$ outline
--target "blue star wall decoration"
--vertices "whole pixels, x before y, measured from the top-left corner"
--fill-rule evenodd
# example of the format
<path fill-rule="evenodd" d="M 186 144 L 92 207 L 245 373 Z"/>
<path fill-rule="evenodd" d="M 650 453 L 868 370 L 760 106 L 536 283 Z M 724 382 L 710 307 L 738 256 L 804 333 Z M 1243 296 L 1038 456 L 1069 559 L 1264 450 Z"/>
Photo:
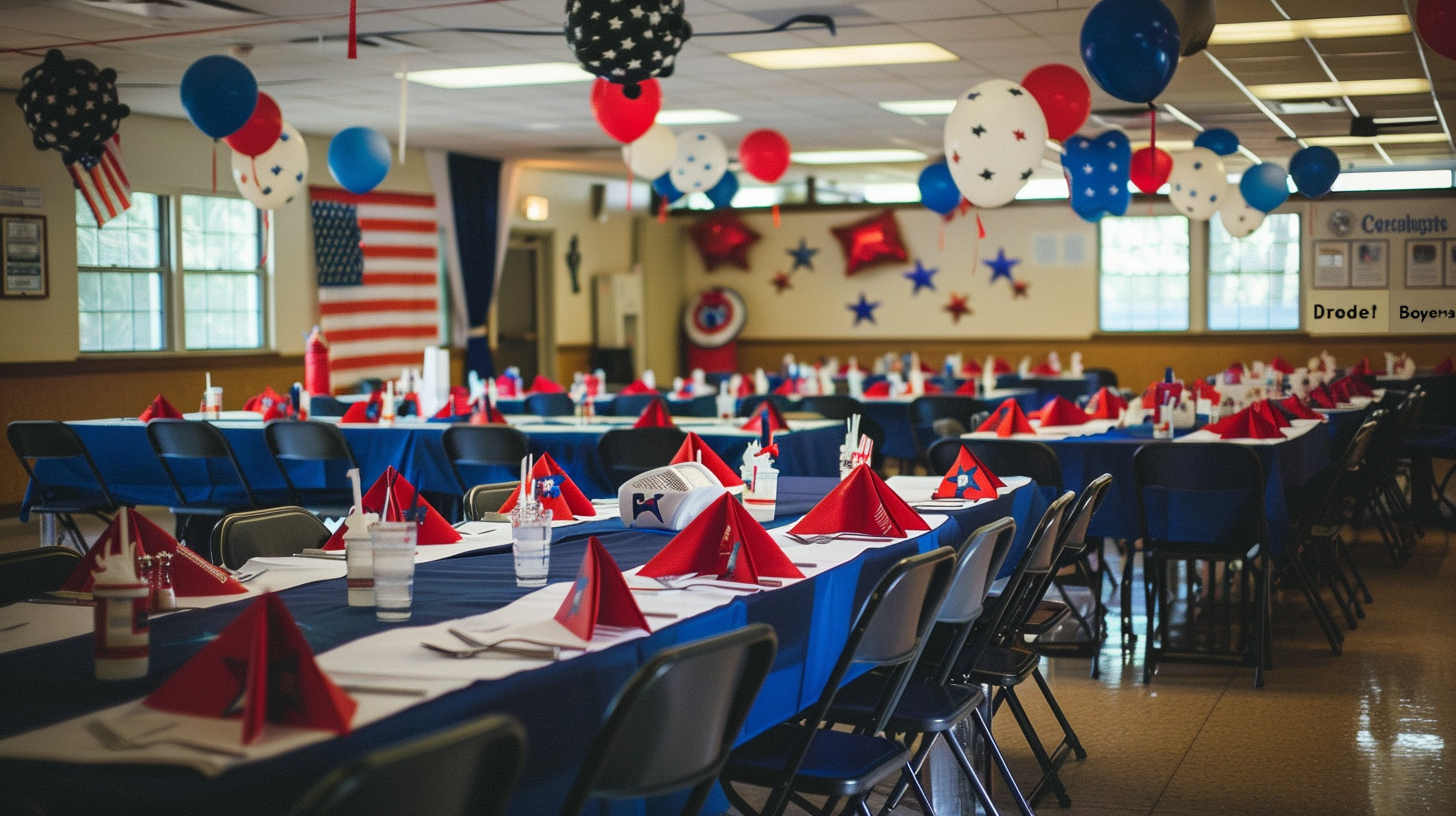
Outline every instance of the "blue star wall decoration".
<path fill-rule="evenodd" d="M 801 238 L 798 248 L 786 250 L 787 253 L 793 257 L 794 261 L 790 271 L 791 272 L 800 268 L 805 268 L 813 272 L 812 259 L 815 254 L 821 250 L 807 247 L 806 239 Z"/>
<path fill-rule="evenodd" d="M 935 287 L 932 278 L 938 272 L 938 268 L 926 268 L 918 257 L 915 262 L 915 269 L 903 273 L 904 277 L 914 283 L 912 294 L 917 294 L 923 287 L 935 291 Z"/>
<path fill-rule="evenodd" d="M 862 321 L 867 320 L 871 323 L 876 323 L 874 315 L 874 310 L 882 304 L 878 301 L 874 302 L 869 302 L 862 291 L 857 303 L 848 304 L 847 308 L 855 313 L 854 325 L 859 325 Z"/>
<path fill-rule="evenodd" d="M 981 261 L 992 269 L 992 273 L 990 281 L 993 285 L 997 279 L 1004 277 L 1011 283 L 1015 282 L 1012 273 L 1012 268 L 1019 263 L 1020 259 L 1008 259 L 1005 254 L 1004 248 L 998 248 L 997 258 Z"/>

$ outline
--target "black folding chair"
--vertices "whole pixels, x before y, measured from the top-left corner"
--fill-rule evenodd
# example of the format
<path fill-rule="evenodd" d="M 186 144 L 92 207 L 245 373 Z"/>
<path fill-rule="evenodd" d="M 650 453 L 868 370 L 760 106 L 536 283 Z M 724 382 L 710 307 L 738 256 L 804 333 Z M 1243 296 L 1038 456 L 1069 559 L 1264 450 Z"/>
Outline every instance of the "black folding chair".
<path fill-rule="evenodd" d="M 1090 674 L 1094 678 L 1100 677 L 1099 651 L 1106 636 L 1105 611 L 1102 593 L 1107 570 L 1101 538 L 1095 547 L 1088 542 L 1086 532 L 1092 518 L 1101 504 L 1112 481 L 1111 474 L 1103 474 L 1088 484 L 1079 497 L 1063 528 L 1064 541 L 1051 584 L 1061 597 L 1061 602 L 1043 600 L 1041 606 L 1024 628 L 1024 635 L 1035 635 L 1034 650 L 1049 656 L 1079 656 L 1091 658 Z M 1087 587 L 1093 602 L 1085 614 L 1067 591 L 1072 586 Z M 1076 624 L 1068 633 L 1061 622 L 1069 615 Z M 1072 575 L 1061 574 L 1070 566 Z"/>
<path fill-rule="evenodd" d="M 0 553 L 0 607 L 49 592 L 60 588 L 82 560 L 80 555 L 68 548 L 48 546 Z"/>
<path fill-rule="evenodd" d="M 292 504 L 301 506 L 326 519 L 346 517 L 353 503 L 352 490 L 344 477 L 347 470 L 359 467 L 345 436 L 335 424 L 319 421 L 276 420 L 265 425 L 265 440 L 290 491 Z"/>
<path fill-rule="evenodd" d="M 658 394 L 623 394 L 615 397 L 612 401 L 611 412 L 613 416 L 626 417 L 634 417 L 640 415 L 653 401 L 663 398 Z"/>
<path fill-rule="evenodd" d="M 236 513 L 225 516 L 212 530 L 212 551 L 218 554 L 220 564 L 230 569 L 240 569 L 250 558 L 290 556 L 309 548 L 321 548 L 332 533 L 316 516 L 303 508 L 286 506 Z"/>
<path fill-rule="evenodd" d="M 602 435 L 598 442 L 599 459 L 614 490 L 638 474 L 668 464 L 686 439 L 686 433 L 677 427 L 646 427 L 642 428 L 619 428 L 608 431 Z"/>
<path fill-rule="evenodd" d="M 515 471 L 530 451 L 526 435 L 507 425 L 454 425 L 445 430 L 442 437 L 443 446 L 462 492 L 481 481 L 466 476 L 470 468 L 500 466 Z"/>
<path fill-rule="evenodd" d="M 864 406 L 858 399 L 845 395 L 809 395 L 802 398 L 799 405 L 800 410 L 811 413 L 817 413 L 827 419 L 844 420 L 856 414 L 864 415 Z"/>
<path fill-rule="evenodd" d="M 577 816 L 590 799 L 644 798 L 692 788 L 680 812 L 684 816 L 697 816 L 713 786 L 746 719 L 753 702 L 772 665 L 777 643 L 773 629 L 765 624 L 754 624 L 720 635 L 662 650 L 639 669 L 609 706 L 602 725 L 561 811 L 562 816 Z"/>
<path fill-rule="evenodd" d="M 954 464 L 961 448 L 969 450 L 998 476 L 1023 476 L 1031 478 L 1040 487 L 1061 490 L 1063 483 L 1061 463 L 1054 450 L 1046 443 L 1028 440 L 996 439 L 943 439 L 935 442 L 927 456 L 932 474 L 945 474 Z"/>
<path fill-rule="evenodd" d="M 228 514 L 289 501 L 284 495 L 269 495 L 263 500 L 250 484 L 229 442 L 220 430 L 208 422 L 179 419 L 154 419 L 146 425 L 148 439 L 177 496 L 177 504 L 168 509 L 176 516 L 176 537 L 186 542 L 194 551 L 205 552 L 213 563 L 218 563 L 219 553 L 209 551 L 212 530 L 220 519 Z"/>
<path fill-rule="evenodd" d="M 379 750 L 329 774 L 310 789 L 289 813 L 294 816 L 493 816 L 503 814 L 524 762 L 526 735 L 518 720 L 508 715 L 494 713 L 399 745 Z"/>
<path fill-rule="evenodd" d="M 466 521 L 476 521 L 485 520 L 488 514 L 496 514 L 510 496 L 518 490 L 520 484 L 519 480 L 496 483 L 475 485 L 468 489 L 463 496 L 464 515 Z"/>
<path fill-rule="evenodd" d="M 791 401 L 785 396 L 777 394 L 758 394 L 740 398 L 737 412 L 739 417 L 751 417 L 761 404 L 765 402 L 772 402 L 781 414 L 793 410 Z"/>
<path fill-rule="evenodd" d="M 912 400 L 909 405 L 909 411 L 912 435 L 921 458 L 926 456 L 930 447 L 943 435 L 936 431 L 936 423 L 943 420 L 954 420 L 962 434 L 973 429 L 972 416 L 991 408 L 990 403 L 971 397 L 956 395 L 925 395 Z M 952 429 L 948 434 L 959 436 Z"/>
<path fill-rule="evenodd" d="M 53 516 L 78 552 L 87 552 L 88 544 L 72 516 L 78 513 L 89 514 L 109 524 L 111 517 L 121 506 L 114 498 L 80 437 L 72 428 L 59 421 L 12 421 L 7 427 L 7 438 L 30 480 L 28 503 L 29 512 Z M 56 484 L 48 481 L 45 474 L 59 471 L 89 477 L 94 486 L 79 486 Z"/>
<path fill-rule="evenodd" d="M 569 394 L 560 392 L 531 394 L 524 399 L 524 411 L 528 414 L 543 416 L 573 416 L 575 412 L 575 405 Z"/>

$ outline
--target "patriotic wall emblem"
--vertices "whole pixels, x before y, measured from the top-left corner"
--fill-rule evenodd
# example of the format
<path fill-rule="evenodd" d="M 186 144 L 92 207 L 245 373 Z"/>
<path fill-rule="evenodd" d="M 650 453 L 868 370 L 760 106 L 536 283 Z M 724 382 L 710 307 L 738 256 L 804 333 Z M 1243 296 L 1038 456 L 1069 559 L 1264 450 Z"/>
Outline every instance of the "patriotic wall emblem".
<path fill-rule="evenodd" d="M 718 348 L 731 342 L 741 333 L 746 321 L 746 306 L 741 296 L 734 290 L 723 288 L 702 291 L 689 303 L 684 319 L 685 330 L 691 343 L 702 348 Z"/>

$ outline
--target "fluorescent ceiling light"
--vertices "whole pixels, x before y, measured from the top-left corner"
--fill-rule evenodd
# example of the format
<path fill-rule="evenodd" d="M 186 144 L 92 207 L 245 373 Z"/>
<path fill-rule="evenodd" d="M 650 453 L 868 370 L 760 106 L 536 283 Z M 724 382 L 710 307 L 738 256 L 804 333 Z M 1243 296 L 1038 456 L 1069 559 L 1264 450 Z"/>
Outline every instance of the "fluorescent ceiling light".
<path fill-rule="evenodd" d="M 742 117 L 725 111 L 713 109 L 684 109 L 682 110 L 663 110 L 658 113 L 655 119 L 655 123 L 667 126 L 734 123 L 741 121 Z"/>
<path fill-rule="evenodd" d="M 582 69 L 576 63 L 552 62 L 543 63 L 413 71 L 406 74 L 409 81 L 446 89 L 459 89 L 557 84 L 592 81 L 595 77 Z M 396 73 L 394 78 L 401 78 L 404 74 Z"/>
<path fill-rule="evenodd" d="M 1430 92 L 1430 83 L 1422 77 L 1401 79 L 1268 84 L 1248 86 L 1249 91 L 1261 99 L 1303 99 L 1348 96 L 1397 95 L 1402 94 L 1424 94 Z"/>
<path fill-rule="evenodd" d="M 960 61 L 959 56 L 930 42 L 902 43 L 808 48 L 728 53 L 728 57 L 768 70 L 785 70 Z"/>
<path fill-rule="evenodd" d="M 1417 170 L 1406 171 L 1343 172 L 1337 177 L 1332 187 L 1334 192 L 1354 192 L 1388 190 L 1428 189 L 1445 189 L 1453 187 L 1453 170 Z"/>
<path fill-rule="evenodd" d="M 1376 143 L 1386 145 L 1443 143 L 1447 141 L 1447 136 L 1442 133 L 1403 133 L 1399 134 L 1385 134 L 1373 137 L 1361 136 L 1342 136 L 1306 137 L 1302 140 L 1307 144 L 1331 147 L 1368 146 Z"/>
<path fill-rule="evenodd" d="M 883 204 L 904 203 L 913 203 L 921 201 L 921 193 L 917 183 L 872 183 L 863 185 L 863 200 L 867 203 Z"/>
<path fill-rule="evenodd" d="M 1016 193 L 1015 200 L 1046 200 L 1065 199 L 1069 198 L 1068 184 L 1065 178 L 1032 178 Z"/>
<path fill-rule="evenodd" d="M 957 101 L 956 99 L 938 99 L 936 100 L 915 100 L 880 102 L 877 106 L 886 111 L 905 116 L 924 116 L 947 115 L 952 111 Z"/>
<path fill-rule="evenodd" d="M 1309 38 L 1314 39 L 1398 35 L 1410 32 L 1410 20 L 1405 14 L 1348 17 L 1221 24 L 1215 26 L 1208 42 L 1210 46 L 1221 45 L 1286 42 Z"/>
<path fill-rule="evenodd" d="M 918 162 L 927 160 L 928 155 L 920 151 L 905 149 L 872 149 L 870 150 L 843 150 L 796 152 L 791 152 L 791 160 L 796 163 L 815 165 L 827 165 Z"/>
<path fill-rule="evenodd" d="M 1276 107 L 1280 113 L 1288 115 L 1330 113 L 1342 113 L 1347 110 L 1342 104 L 1325 99 L 1309 101 L 1292 101 L 1276 103 Z"/>

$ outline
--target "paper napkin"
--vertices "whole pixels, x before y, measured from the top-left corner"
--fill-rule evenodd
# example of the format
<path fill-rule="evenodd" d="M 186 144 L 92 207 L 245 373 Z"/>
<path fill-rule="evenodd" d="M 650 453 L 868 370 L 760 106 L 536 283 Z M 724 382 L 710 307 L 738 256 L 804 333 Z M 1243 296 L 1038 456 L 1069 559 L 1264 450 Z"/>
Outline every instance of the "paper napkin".
<path fill-rule="evenodd" d="M 802 574 L 758 521 L 754 520 L 740 502 L 730 494 L 725 493 L 710 505 L 637 572 L 644 577 L 659 577 L 673 575 L 705 575 L 724 580 L 753 584 L 761 578 L 803 578 Z"/>
<path fill-rule="evenodd" d="M 113 545 L 120 534 L 121 513 L 127 514 L 132 538 L 137 544 L 137 555 L 155 555 L 162 552 L 171 552 L 170 575 L 174 593 L 178 597 L 197 597 L 242 594 L 248 590 L 223 570 L 213 565 L 192 550 L 181 545 L 164 530 L 134 509 L 125 508 L 114 517 L 110 524 L 65 582 L 60 589 L 75 592 L 91 592 L 93 584 L 93 572 L 97 555 Z"/>
<path fill-rule="evenodd" d="M 887 380 L 880 380 L 865 387 L 863 391 L 865 397 L 884 398 L 890 396 L 890 386 Z"/>
<path fill-rule="evenodd" d="M 1362 357 L 1359 362 L 1350 368 L 1348 373 L 1354 375 L 1363 375 L 1367 376 L 1372 373 L 1368 356 Z"/>
<path fill-rule="evenodd" d="M 1272 400 L 1266 399 L 1255 403 L 1251 408 L 1256 413 L 1262 416 L 1277 428 L 1291 427 L 1290 421 Z"/>
<path fill-rule="evenodd" d="M 1150 383 L 1143 393 L 1141 399 L 1142 407 L 1146 409 L 1156 409 L 1167 402 L 1170 398 L 1175 401 L 1181 398 L 1184 388 L 1181 383 L 1159 382 Z"/>
<path fill-rule="evenodd" d="M 671 417 L 665 402 L 660 396 L 651 400 L 643 410 L 632 427 L 641 428 L 676 427 Z"/>
<path fill-rule="evenodd" d="M 858 533 L 872 536 L 905 537 L 910 530 L 930 530 L 926 522 L 867 465 L 859 465 L 790 530 L 797 534 Z"/>
<path fill-rule="evenodd" d="M 180 419 L 184 418 L 181 412 L 161 394 L 158 394 L 148 407 L 138 417 L 139 421 L 147 422 L 153 419 Z"/>
<path fill-rule="evenodd" d="M 1126 400 L 1115 390 L 1108 387 L 1103 387 L 1096 392 L 1089 401 L 1086 410 L 1092 419 L 1117 419 L 1128 406 Z"/>
<path fill-rule="evenodd" d="M 488 397 L 479 402 L 474 412 L 470 415 L 469 424 L 476 425 L 485 425 L 508 424 L 504 416 L 490 401 Z"/>
<path fill-rule="evenodd" d="M 383 404 L 383 394 L 377 390 L 370 394 L 368 401 L 363 401 L 352 403 L 340 419 L 341 423 L 355 424 L 370 423 L 378 423 Z"/>
<path fill-rule="evenodd" d="M 1268 418 L 1251 406 L 1216 423 L 1210 423 L 1205 429 L 1219 434 L 1221 439 L 1280 439 L 1284 436 L 1278 427 Z"/>
<path fill-rule="evenodd" d="M 1034 434 L 1035 432 L 1021 406 L 1014 399 L 1009 399 L 1002 402 L 981 425 L 976 428 L 977 432 L 995 432 L 998 437 L 1008 437 L 1017 433 Z"/>
<path fill-rule="evenodd" d="M 1088 414 L 1061 395 L 1057 395 L 1045 405 L 1038 413 L 1042 427 L 1077 425 L 1087 423 L 1091 418 Z"/>
<path fill-rule="evenodd" d="M 461 534 L 433 508 L 407 479 L 391 466 L 376 481 L 362 498 L 365 513 L 378 513 L 381 521 L 400 521 L 411 508 L 424 510 L 425 516 L 417 535 L 417 544 L 422 545 L 451 544 L 461 541 Z M 347 524 L 341 524 L 324 546 L 324 550 L 343 550 Z M 386 496 L 390 496 L 388 512 L 385 508 Z"/>
<path fill-rule="evenodd" d="M 637 379 L 622 388 L 621 395 L 631 395 L 654 394 L 658 393 L 656 389 L 648 385 L 642 379 Z"/>
<path fill-rule="evenodd" d="M 543 375 L 539 374 L 533 379 L 528 392 L 534 394 L 559 393 L 564 393 L 565 389 L 559 384 Z"/>
<path fill-rule="evenodd" d="M 1278 405 L 1295 418 L 1310 419 L 1314 419 L 1325 421 L 1327 418 L 1323 415 L 1311 409 L 1302 401 L 1296 396 L 1291 396 L 1279 402 Z"/>
<path fill-rule="evenodd" d="M 543 506 L 553 511 L 553 521 L 568 521 L 580 516 L 596 516 L 596 511 L 590 501 L 559 466 L 549 454 L 543 452 L 532 467 L 531 478 L 536 481 L 549 481 L 542 493 L 541 500 Z M 519 486 L 516 491 L 506 500 L 500 509 L 500 513 L 509 513 L 518 503 L 521 490 Z"/>
<path fill-rule="evenodd" d="M 1009 374 L 1014 371 L 1008 361 L 1003 358 L 998 357 L 994 359 L 992 374 L 995 375 Z"/>
<path fill-rule="evenodd" d="M 932 494 L 932 498 L 941 499 L 959 498 L 970 499 L 994 498 L 998 495 L 997 488 L 1004 486 L 1003 482 L 969 450 L 962 446 L 956 461 Z"/>
<path fill-rule="evenodd" d="M 743 486 L 743 482 L 739 474 L 725 463 L 718 454 L 695 433 L 690 432 L 669 464 L 677 464 L 687 462 L 700 462 L 711 471 L 724 487 L 730 488 Z"/>
<path fill-rule="evenodd" d="M 955 394 L 974 397 L 977 393 L 977 379 L 968 379 L 957 387 Z"/>
<path fill-rule="evenodd" d="M 983 367 L 979 361 L 972 359 L 967 359 L 962 366 L 961 375 L 968 377 L 980 377 L 983 372 Z"/>
<path fill-rule="evenodd" d="M 449 392 L 449 397 L 445 405 L 433 415 L 435 419 L 445 419 L 469 416 L 472 412 L 469 389 L 463 386 L 452 386 Z"/>
<path fill-rule="evenodd" d="M 573 586 L 553 618 L 583 640 L 591 640 L 597 625 L 625 628 L 634 628 L 650 631 L 650 627 L 632 595 L 618 566 L 599 539 L 594 535 L 589 537 L 587 548 Z"/>
<path fill-rule="evenodd" d="M 1270 368 L 1284 375 L 1288 375 L 1294 372 L 1294 366 L 1279 356 L 1275 356 L 1268 364 Z"/>
<path fill-rule="evenodd" d="M 789 427 L 787 422 L 775 404 L 770 400 L 766 400 L 759 405 L 750 418 L 741 428 L 741 430 L 762 434 L 763 422 L 768 422 L 772 432 L 788 431 Z"/>
<path fill-rule="evenodd" d="M 1310 391 L 1309 396 L 1309 402 L 1311 406 L 1320 408 L 1333 409 L 1337 407 L 1340 400 L 1332 391 L 1328 385 L 1322 385 L 1317 388 Z"/>
<path fill-rule="evenodd" d="M 256 412 L 262 414 L 264 422 L 280 418 L 285 418 L 291 414 L 291 401 L 267 385 L 262 392 L 248 399 L 243 406 L 243 410 Z"/>
<path fill-rule="evenodd" d="M 1434 366 L 1432 370 L 1432 375 L 1450 375 L 1456 368 L 1456 360 L 1449 356 Z"/>

